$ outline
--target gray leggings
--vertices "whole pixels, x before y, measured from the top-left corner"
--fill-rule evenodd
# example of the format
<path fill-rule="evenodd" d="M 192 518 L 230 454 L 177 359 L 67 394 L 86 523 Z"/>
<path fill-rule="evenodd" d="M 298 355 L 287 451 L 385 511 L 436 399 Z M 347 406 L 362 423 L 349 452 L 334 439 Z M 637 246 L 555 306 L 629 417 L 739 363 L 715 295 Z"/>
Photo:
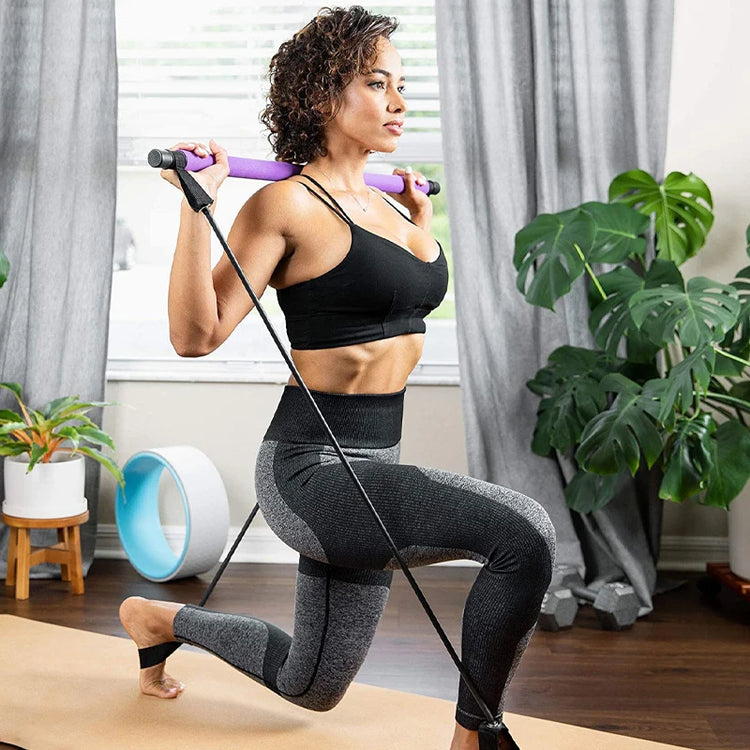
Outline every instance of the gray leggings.
<path fill-rule="evenodd" d="M 179 611 L 173 623 L 177 639 L 206 649 L 293 703 L 318 711 L 330 710 L 340 701 L 364 660 L 387 601 L 392 574 L 398 563 L 298 388 L 287 386 L 258 454 L 256 469 L 256 493 L 267 523 L 282 540 L 300 553 L 296 589 L 294 637 L 257 618 L 212 612 L 189 605 Z M 446 471 L 397 464 L 404 392 L 382 395 L 344 395 L 312 393 L 400 552 L 410 567 L 460 558 L 483 563 L 466 601 L 463 614 L 461 658 L 486 703 L 501 718 L 505 691 L 531 635 L 550 579 L 554 555 L 554 530 L 544 509 L 530 498 L 499 486 Z M 475 731 L 484 717 L 464 683 L 460 681 L 456 722 Z"/>

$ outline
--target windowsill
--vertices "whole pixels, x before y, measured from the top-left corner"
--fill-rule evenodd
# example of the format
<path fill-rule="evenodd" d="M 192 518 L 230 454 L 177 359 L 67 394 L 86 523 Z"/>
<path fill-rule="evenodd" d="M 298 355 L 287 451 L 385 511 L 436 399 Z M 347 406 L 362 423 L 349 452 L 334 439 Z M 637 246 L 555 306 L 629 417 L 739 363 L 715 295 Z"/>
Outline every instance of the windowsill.
<path fill-rule="evenodd" d="M 279 361 L 264 361 L 201 359 L 140 359 L 136 360 L 112 359 L 107 362 L 106 381 L 206 382 L 221 383 L 270 383 L 283 384 L 288 381 L 289 372 L 285 364 Z M 455 363 L 419 363 L 408 379 L 408 385 L 459 385 L 459 366 Z"/>

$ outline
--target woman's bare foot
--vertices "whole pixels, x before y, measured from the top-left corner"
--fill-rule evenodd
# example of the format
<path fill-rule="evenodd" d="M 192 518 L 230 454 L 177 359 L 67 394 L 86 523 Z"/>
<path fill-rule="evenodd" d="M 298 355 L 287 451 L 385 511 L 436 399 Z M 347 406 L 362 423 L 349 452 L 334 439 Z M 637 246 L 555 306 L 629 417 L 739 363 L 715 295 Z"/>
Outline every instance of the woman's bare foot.
<path fill-rule="evenodd" d="M 478 732 L 469 730 L 456 723 L 456 726 L 450 750 L 478 750 L 479 744 Z M 506 736 L 501 736 L 499 743 L 500 750 L 512 750 L 518 747 L 513 740 L 509 740 Z"/>
<path fill-rule="evenodd" d="M 455 727 L 454 736 L 449 750 L 478 750 L 478 732 L 469 730 L 456 723 Z"/>
<path fill-rule="evenodd" d="M 141 597 L 129 597 L 120 606 L 119 614 L 122 625 L 139 649 L 174 640 L 173 622 L 176 612 L 184 606 L 183 604 L 148 600 Z M 177 697 L 185 687 L 182 683 L 165 673 L 165 662 L 162 663 L 140 670 L 140 689 L 145 694 L 167 699 Z"/>

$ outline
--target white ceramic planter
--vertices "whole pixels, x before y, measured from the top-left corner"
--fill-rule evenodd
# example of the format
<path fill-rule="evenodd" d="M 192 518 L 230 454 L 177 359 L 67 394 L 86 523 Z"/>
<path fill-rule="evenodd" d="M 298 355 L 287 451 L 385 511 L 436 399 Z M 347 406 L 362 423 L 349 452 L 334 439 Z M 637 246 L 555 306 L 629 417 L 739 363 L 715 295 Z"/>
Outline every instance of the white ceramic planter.
<path fill-rule="evenodd" d="M 729 546 L 730 568 L 733 573 L 745 579 L 750 580 L 750 493 L 747 489 L 730 503 L 728 523 L 729 529 Z"/>
<path fill-rule="evenodd" d="M 85 475 L 85 464 L 83 455 L 71 456 L 64 454 L 58 454 L 47 464 L 39 463 L 27 474 L 28 456 L 5 457 L 4 478 L 5 500 L 3 504 L 3 512 L 12 516 L 24 518 L 53 518 L 73 516 L 85 512 L 87 508 L 87 501 L 84 495 Z"/>

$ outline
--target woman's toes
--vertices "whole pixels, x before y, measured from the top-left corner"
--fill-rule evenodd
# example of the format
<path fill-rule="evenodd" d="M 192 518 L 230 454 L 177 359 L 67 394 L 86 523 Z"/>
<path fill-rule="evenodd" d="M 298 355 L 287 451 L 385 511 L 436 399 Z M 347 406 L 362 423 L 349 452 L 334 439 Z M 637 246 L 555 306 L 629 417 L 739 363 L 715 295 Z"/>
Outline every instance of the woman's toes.
<path fill-rule="evenodd" d="M 177 697 L 184 689 L 184 684 L 159 670 L 155 669 L 153 674 L 149 674 L 145 669 L 141 676 L 141 691 L 145 694 L 167 699 Z"/>

